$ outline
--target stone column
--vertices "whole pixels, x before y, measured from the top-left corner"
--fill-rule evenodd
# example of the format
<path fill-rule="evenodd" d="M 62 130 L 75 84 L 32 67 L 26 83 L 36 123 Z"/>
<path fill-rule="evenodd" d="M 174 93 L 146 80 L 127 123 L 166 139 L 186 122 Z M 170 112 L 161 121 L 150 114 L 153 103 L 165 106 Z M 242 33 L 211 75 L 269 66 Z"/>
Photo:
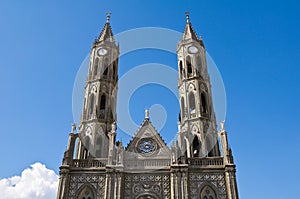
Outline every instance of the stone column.
<path fill-rule="evenodd" d="M 235 165 L 226 165 L 225 168 L 225 180 L 226 184 L 227 192 L 228 199 L 239 199 L 238 194 L 236 179 L 235 171 L 236 173 Z"/>
<path fill-rule="evenodd" d="M 69 166 L 65 165 L 60 167 L 60 173 L 59 184 L 57 194 L 57 199 L 66 199 L 68 198 L 69 188 Z"/>

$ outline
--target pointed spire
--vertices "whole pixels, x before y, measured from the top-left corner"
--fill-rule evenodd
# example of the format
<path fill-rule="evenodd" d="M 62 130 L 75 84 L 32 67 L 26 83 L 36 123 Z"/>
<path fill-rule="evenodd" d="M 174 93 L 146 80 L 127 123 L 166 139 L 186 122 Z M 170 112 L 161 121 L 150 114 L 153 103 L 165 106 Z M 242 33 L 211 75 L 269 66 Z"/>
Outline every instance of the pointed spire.
<path fill-rule="evenodd" d="M 197 41 L 199 40 L 197 35 L 193 29 L 192 25 L 190 21 L 190 13 L 188 12 L 184 13 L 186 14 L 186 25 L 182 40 L 186 40 L 191 39 Z"/>
<path fill-rule="evenodd" d="M 107 12 L 106 15 L 107 13 L 106 19 L 106 23 L 99 36 L 97 42 L 106 41 L 114 42 L 114 39 L 112 30 L 110 24 L 111 12 Z"/>

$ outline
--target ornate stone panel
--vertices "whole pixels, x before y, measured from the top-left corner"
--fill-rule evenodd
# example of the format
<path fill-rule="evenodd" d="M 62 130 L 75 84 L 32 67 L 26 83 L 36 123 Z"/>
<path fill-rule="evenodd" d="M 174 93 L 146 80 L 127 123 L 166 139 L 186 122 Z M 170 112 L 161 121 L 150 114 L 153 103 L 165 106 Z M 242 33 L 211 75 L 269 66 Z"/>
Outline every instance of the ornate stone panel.
<path fill-rule="evenodd" d="M 190 198 L 193 199 L 200 199 L 200 193 L 203 187 L 207 186 L 208 185 L 215 190 L 218 197 L 218 199 L 227 199 L 226 188 L 225 181 L 225 177 L 224 173 L 190 173 L 189 176 Z"/>
<path fill-rule="evenodd" d="M 69 189 L 70 187 L 68 198 L 71 199 L 77 199 L 77 197 L 78 191 L 86 185 L 90 186 L 91 187 L 95 190 L 97 190 L 96 194 L 95 192 L 96 199 L 104 199 L 105 183 L 105 175 L 85 174 L 81 174 L 83 175 L 72 175 L 70 178 L 70 184 Z"/>
<path fill-rule="evenodd" d="M 152 174 L 126 174 L 125 177 L 125 186 L 124 199 L 135 199 L 145 194 L 150 196 L 153 198 L 157 198 L 170 199 L 170 175 L 168 174 L 154 174 L 150 173 Z"/>

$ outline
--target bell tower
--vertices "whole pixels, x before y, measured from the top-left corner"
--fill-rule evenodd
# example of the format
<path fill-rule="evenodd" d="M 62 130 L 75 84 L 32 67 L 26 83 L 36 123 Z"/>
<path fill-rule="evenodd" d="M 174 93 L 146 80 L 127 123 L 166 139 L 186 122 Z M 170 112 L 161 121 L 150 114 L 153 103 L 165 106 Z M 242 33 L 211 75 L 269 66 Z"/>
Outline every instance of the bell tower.
<path fill-rule="evenodd" d="M 94 42 L 90 54 L 90 63 L 85 89 L 84 102 L 82 110 L 81 123 L 79 127 L 79 136 L 82 138 L 78 145 L 77 158 L 80 159 L 88 158 L 90 156 L 100 158 L 104 158 L 108 157 L 108 140 L 109 138 L 108 133 L 111 131 L 112 125 L 116 120 L 116 107 L 118 84 L 117 86 L 118 76 L 118 65 L 119 47 L 115 42 L 110 24 L 110 13 L 107 13 L 107 18 L 106 23 L 99 37 Z"/>
<path fill-rule="evenodd" d="M 195 32 L 190 21 L 189 13 L 187 11 L 186 16 L 186 26 L 181 40 L 177 47 L 178 65 L 178 78 L 179 100 L 180 106 L 179 125 L 178 142 L 181 153 L 181 157 L 185 158 L 200 157 L 209 157 L 220 156 L 218 144 L 216 124 L 216 120 L 213 106 L 210 79 L 207 68 L 205 47 L 202 38 L 199 38 Z"/>
<path fill-rule="evenodd" d="M 177 44 L 178 66 L 178 85 L 180 110 L 177 141 L 173 142 L 171 148 L 166 144 L 162 136 L 155 128 L 150 119 L 148 110 L 145 111 L 145 117 L 142 123 L 126 147 L 124 149 L 122 141 L 116 141 L 117 126 L 116 107 L 118 84 L 118 57 L 120 53 L 119 45 L 115 41 L 110 24 L 110 13 L 108 13 L 105 25 L 99 36 L 93 43 L 90 53 L 90 62 L 85 87 L 81 119 L 78 128 L 73 124 L 69 136 L 67 149 L 64 153 L 60 173 L 59 184 L 57 194 L 57 199 L 139 199 L 148 198 L 181 199 L 185 198 L 210 199 L 238 199 L 238 194 L 236 178 L 236 168 L 223 121 L 220 125 L 221 129 L 218 134 L 212 98 L 211 84 L 206 61 L 206 51 L 202 38 L 197 36 L 190 21 L 189 13 L 186 13 L 186 25 L 181 41 Z M 222 156 L 219 149 L 218 136 L 219 136 L 222 149 Z"/>

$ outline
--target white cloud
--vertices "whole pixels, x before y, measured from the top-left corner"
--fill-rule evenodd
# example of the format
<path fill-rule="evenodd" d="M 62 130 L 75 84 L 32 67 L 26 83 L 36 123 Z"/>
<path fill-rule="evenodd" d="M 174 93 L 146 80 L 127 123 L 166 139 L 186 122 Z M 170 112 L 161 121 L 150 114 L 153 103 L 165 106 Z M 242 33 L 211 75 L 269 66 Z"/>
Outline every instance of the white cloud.
<path fill-rule="evenodd" d="M 58 185 L 58 177 L 53 170 L 47 169 L 46 166 L 40 163 L 36 163 L 31 165 L 31 167 L 24 170 L 21 174 L 21 176 L 14 176 L 9 178 L 5 178 L 0 180 L 0 198 L 3 199 L 56 199 L 56 193 Z"/>

